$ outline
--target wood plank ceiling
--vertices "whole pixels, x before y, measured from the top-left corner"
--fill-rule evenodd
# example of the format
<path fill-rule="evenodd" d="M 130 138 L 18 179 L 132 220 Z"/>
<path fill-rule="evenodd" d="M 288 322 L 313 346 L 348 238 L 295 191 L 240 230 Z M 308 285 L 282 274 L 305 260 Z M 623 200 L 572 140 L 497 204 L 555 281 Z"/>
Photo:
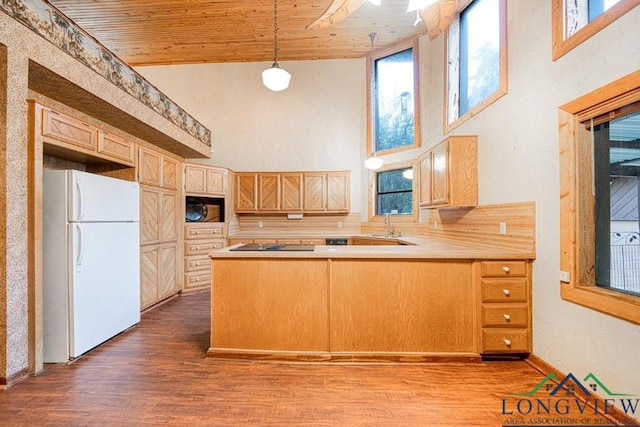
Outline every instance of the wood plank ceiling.
<path fill-rule="evenodd" d="M 135 66 L 144 65 L 220 62 L 273 61 L 273 0 L 100 0 L 49 0 L 50 3 L 78 24 L 127 63 Z M 345 19 L 328 27 L 314 30 L 304 28 L 322 16 L 331 4 L 332 0 L 278 0 L 278 21 L 279 61 L 351 58 L 365 56 L 371 49 L 370 32 L 376 32 L 375 47 L 379 48 L 426 33 L 424 24 L 413 26 L 417 14 L 406 12 L 408 0 L 383 0 L 379 7 L 366 1 Z"/>

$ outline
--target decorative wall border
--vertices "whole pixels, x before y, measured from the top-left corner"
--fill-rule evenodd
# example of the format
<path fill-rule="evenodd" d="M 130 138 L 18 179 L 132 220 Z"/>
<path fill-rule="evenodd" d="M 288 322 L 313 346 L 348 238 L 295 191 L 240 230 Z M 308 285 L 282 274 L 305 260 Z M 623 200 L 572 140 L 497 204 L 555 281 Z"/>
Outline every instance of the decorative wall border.
<path fill-rule="evenodd" d="M 211 131 L 201 124 L 118 57 L 58 10 L 44 0 L 0 0 L 0 9 L 4 12 L 94 71 L 112 83 L 188 133 L 206 145 L 211 147 Z"/>

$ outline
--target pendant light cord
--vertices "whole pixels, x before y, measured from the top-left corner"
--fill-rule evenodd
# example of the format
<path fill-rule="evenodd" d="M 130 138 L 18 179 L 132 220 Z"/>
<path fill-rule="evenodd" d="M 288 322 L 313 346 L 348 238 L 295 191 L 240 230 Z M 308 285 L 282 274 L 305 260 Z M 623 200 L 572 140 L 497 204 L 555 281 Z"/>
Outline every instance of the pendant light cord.
<path fill-rule="evenodd" d="M 274 66 L 277 68 L 278 64 L 277 60 L 279 47 L 278 44 L 278 0 L 274 0 Z"/>

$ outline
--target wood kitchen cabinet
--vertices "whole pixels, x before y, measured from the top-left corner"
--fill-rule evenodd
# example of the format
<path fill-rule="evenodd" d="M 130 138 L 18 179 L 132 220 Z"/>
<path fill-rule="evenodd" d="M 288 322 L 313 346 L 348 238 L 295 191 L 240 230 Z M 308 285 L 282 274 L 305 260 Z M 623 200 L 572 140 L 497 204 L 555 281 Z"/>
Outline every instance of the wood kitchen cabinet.
<path fill-rule="evenodd" d="M 478 305 L 480 309 L 480 320 L 478 341 L 480 345 L 480 353 L 486 354 L 523 353 L 530 353 L 532 349 L 531 316 L 531 263 L 527 261 L 497 261 L 477 261 L 474 266 L 478 299 Z"/>
<path fill-rule="evenodd" d="M 477 205 L 478 182 L 477 173 L 477 136 L 452 136 L 443 141 L 419 157 L 420 172 L 419 203 L 420 207 L 471 207 Z"/>
<path fill-rule="evenodd" d="M 211 262 L 208 254 L 212 251 L 225 247 L 225 232 L 224 223 L 189 223 L 185 225 L 184 236 L 185 236 L 184 245 L 184 289 L 187 290 L 199 289 L 209 287 L 211 282 Z"/>
<path fill-rule="evenodd" d="M 350 171 L 320 171 L 316 172 L 236 172 L 236 213 L 265 213 L 274 212 L 293 213 L 297 212 L 308 213 L 348 213 L 350 202 Z"/>
<path fill-rule="evenodd" d="M 191 195 L 197 195 L 219 197 L 224 197 L 227 192 L 227 187 L 228 171 L 223 168 L 212 167 L 203 165 L 189 164 L 184 164 L 185 176 L 185 193 Z"/>
<path fill-rule="evenodd" d="M 150 245 L 141 247 L 141 260 L 140 264 L 141 272 L 141 283 L 140 302 L 142 310 L 178 292 L 180 289 L 178 277 L 178 267 L 177 263 L 178 257 L 178 252 L 177 243 L 173 242 L 168 244 Z"/>
<path fill-rule="evenodd" d="M 281 210 L 281 177 L 279 173 L 261 173 L 257 175 L 258 183 L 258 210 L 261 212 L 277 212 Z"/>
<path fill-rule="evenodd" d="M 114 168 L 109 167 L 96 169 L 95 165 L 116 164 L 132 168 L 135 164 L 135 145 L 132 141 L 118 135 L 113 134 L 81 120 L 30 100 L 29 104 L 34 123 L 34 137 L 42 143 L 44 153 L 57 157 L 82 163 L 88 166 L 87 170 L 96 171 L 100 173 Z"/>
<path fill-rule="evenodd" d="M 236 185 L 235 192 L 236 198 L 235 209 L 237 213 L 254 213 L 258 211 L 258 173 L 239 172 L 235 174 L 236 178 Z"/>
<path fill-rule="evenodd" d="M 140 211 L 141 309 L 146 308 L 180 291 L 182 287 L 180 262 L 182 258 L 180 245 L 181 233 L 179 225 L 184 203 L 180 189 L 182 188 L 182 164 L 178 159 L 158 151 L 144 147 L 138 147 L 137 177 L 140 184 Z"/>
<path fill-rule="evenodd" d="M 348 171 L 335 171 L 333 172 L 312 172 L 304 173 L 304 194 L 303 211 L 308 212 L 344 213 L 349 212 L 349 202 L 350 196 L 349 192 L 350 182 L 349 184 L 350 175 Z"/>

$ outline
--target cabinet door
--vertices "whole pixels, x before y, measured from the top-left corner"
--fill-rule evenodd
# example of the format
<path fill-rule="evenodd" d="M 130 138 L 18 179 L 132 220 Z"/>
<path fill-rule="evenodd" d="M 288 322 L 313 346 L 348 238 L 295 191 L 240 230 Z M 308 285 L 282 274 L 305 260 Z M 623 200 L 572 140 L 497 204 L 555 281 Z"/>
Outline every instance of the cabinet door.
<path fill-rule="evenodd" d="M 449 143 L 443 143 L 432 150 L 432 183 L 431 190 L 432 202 L 434 205 L 447 204 L 449 200 L 449 160 L 448 156 L 449 150 Z"/>
<path fill-rule="evenodd" d="M 133 142 L 112 134 L 102 131 L 98 131 L 97 148 L 97 152 L 104 155 L 117 162 L 123 164 L 130 166 L 134 166 L 135 160 L 135 151 Z"/>
<path fill-rule="evenodd" d="M 162 183 L 162 176 L 161 172 L 162 166 L 162 156 L 160 153 L 140 147 L 138 157 L 138 181 L 140 184 L 153 185 L 151 186 L 161 187 Z"/>
<path fill-rule="evenodd" d="M 236 212 L 253 212 L 257 211 L 257 173 L 236 173 Z"/>
<path fill-rule="evenodd" d="M 276 173 L 260 173 L 258 176 L 258 210 L 265 212 L 272 212 L 280 210 L 280 174 Z"/>
<path fill-rule="evenodd" d="M 162 179 L 161 186 L 166 189 L 173 190 L 177 190 L 179 177 L 178 170 L 178 163 L 175 159 L 168 157 L 162 156 Z"/>
<path fill-rule="evenodd" d="M 299 173 L 281 173 L 281 210 L 285 212 L 297 212 L 303 210 L 303 175 Z"/>
<path fill-rule="evenodd" d="M 207 194 L 224 196 L 226 194 L 227 180 L 227 171 L 223 169 L 212 168 L 208 168 L 206 172 L 206 190 Z"/>
<path fill-rule="evenodd" d="M 142 245 L 159 242 L 160 238 L 160 213 L 161 193 L 160 189 L 145 186 L 141 186 L 140 193 L 140 244 Z"/>
<path fill-rule="evenodd" d="M 350 174 L 347 172 L 331 172 L 327 174 L 327 196 L 326 211 L 331 212 L 349 212 L 350 198 L 349 192 L 350 184 Z"/>
<path fill-rule="evenodd" d="M 432 163 L 432 152 L 427 152 L 420 157 L 419 162 L 419 206 L 429 206 L 432 202 L 432 194 L 431 190 L 432 182 L 432 177 L 431 173 L 432 169 L 431 165 Z"/>
<path fill-rule="evenodd" d="M 304 173 L 304 211 L 325 211 L 326 207 L 326 193 L 327 189 L 326 184 L 326 173 Z"/>
<path fill-rule="evenodd" d="M 63 114 L 46 109 L 43 109 L 42 136 L 46 138 L 46 142 L 51 142 L 57 145 L 57 141 L 92 151 L 96 151 L 96 129 L 89 125 L 81 121 Z"/>
<path fill-rule="evenodd" d="M 205 167 L 201 166 L 189 165 L 185 165 L 185 193 L 193 193 L 202 194 L 206 193 L 206 179 L 207 171 Z"/>
<path fill-rule="evenodd" d="M 176 193 L 164 191 L 160 193 L 161 209 L 159 213 L 159 222 L 160 226 L 159 237 L 161 241 L 169 241 L 176 240 L 178 235 L 177 230 L 178 225 L 177 220 L 179 208 L 178 197 Z"/>
<path fill-rule="evenodd" d="M 141 270 L 140 285 L 141 286 L 140 295 L 141 300 L 140 302 L 141 308 L 145 308 L 155 303 L 158 299 L 158 286 L 159 246 L 153 245 L 140 248 L 141 254 L 140 266 Z"/>
<path fill-rule="evenodd" d="M 158 300 L 162 299 L 175 293 L 180 289 L 178 281 L 178 268 L 177 264 L 178 260 L 177 256 L 178 252 L 176 243 L 171 244 L 165 244 L 160 246 L 159 251 L 158 282 Z"/>

